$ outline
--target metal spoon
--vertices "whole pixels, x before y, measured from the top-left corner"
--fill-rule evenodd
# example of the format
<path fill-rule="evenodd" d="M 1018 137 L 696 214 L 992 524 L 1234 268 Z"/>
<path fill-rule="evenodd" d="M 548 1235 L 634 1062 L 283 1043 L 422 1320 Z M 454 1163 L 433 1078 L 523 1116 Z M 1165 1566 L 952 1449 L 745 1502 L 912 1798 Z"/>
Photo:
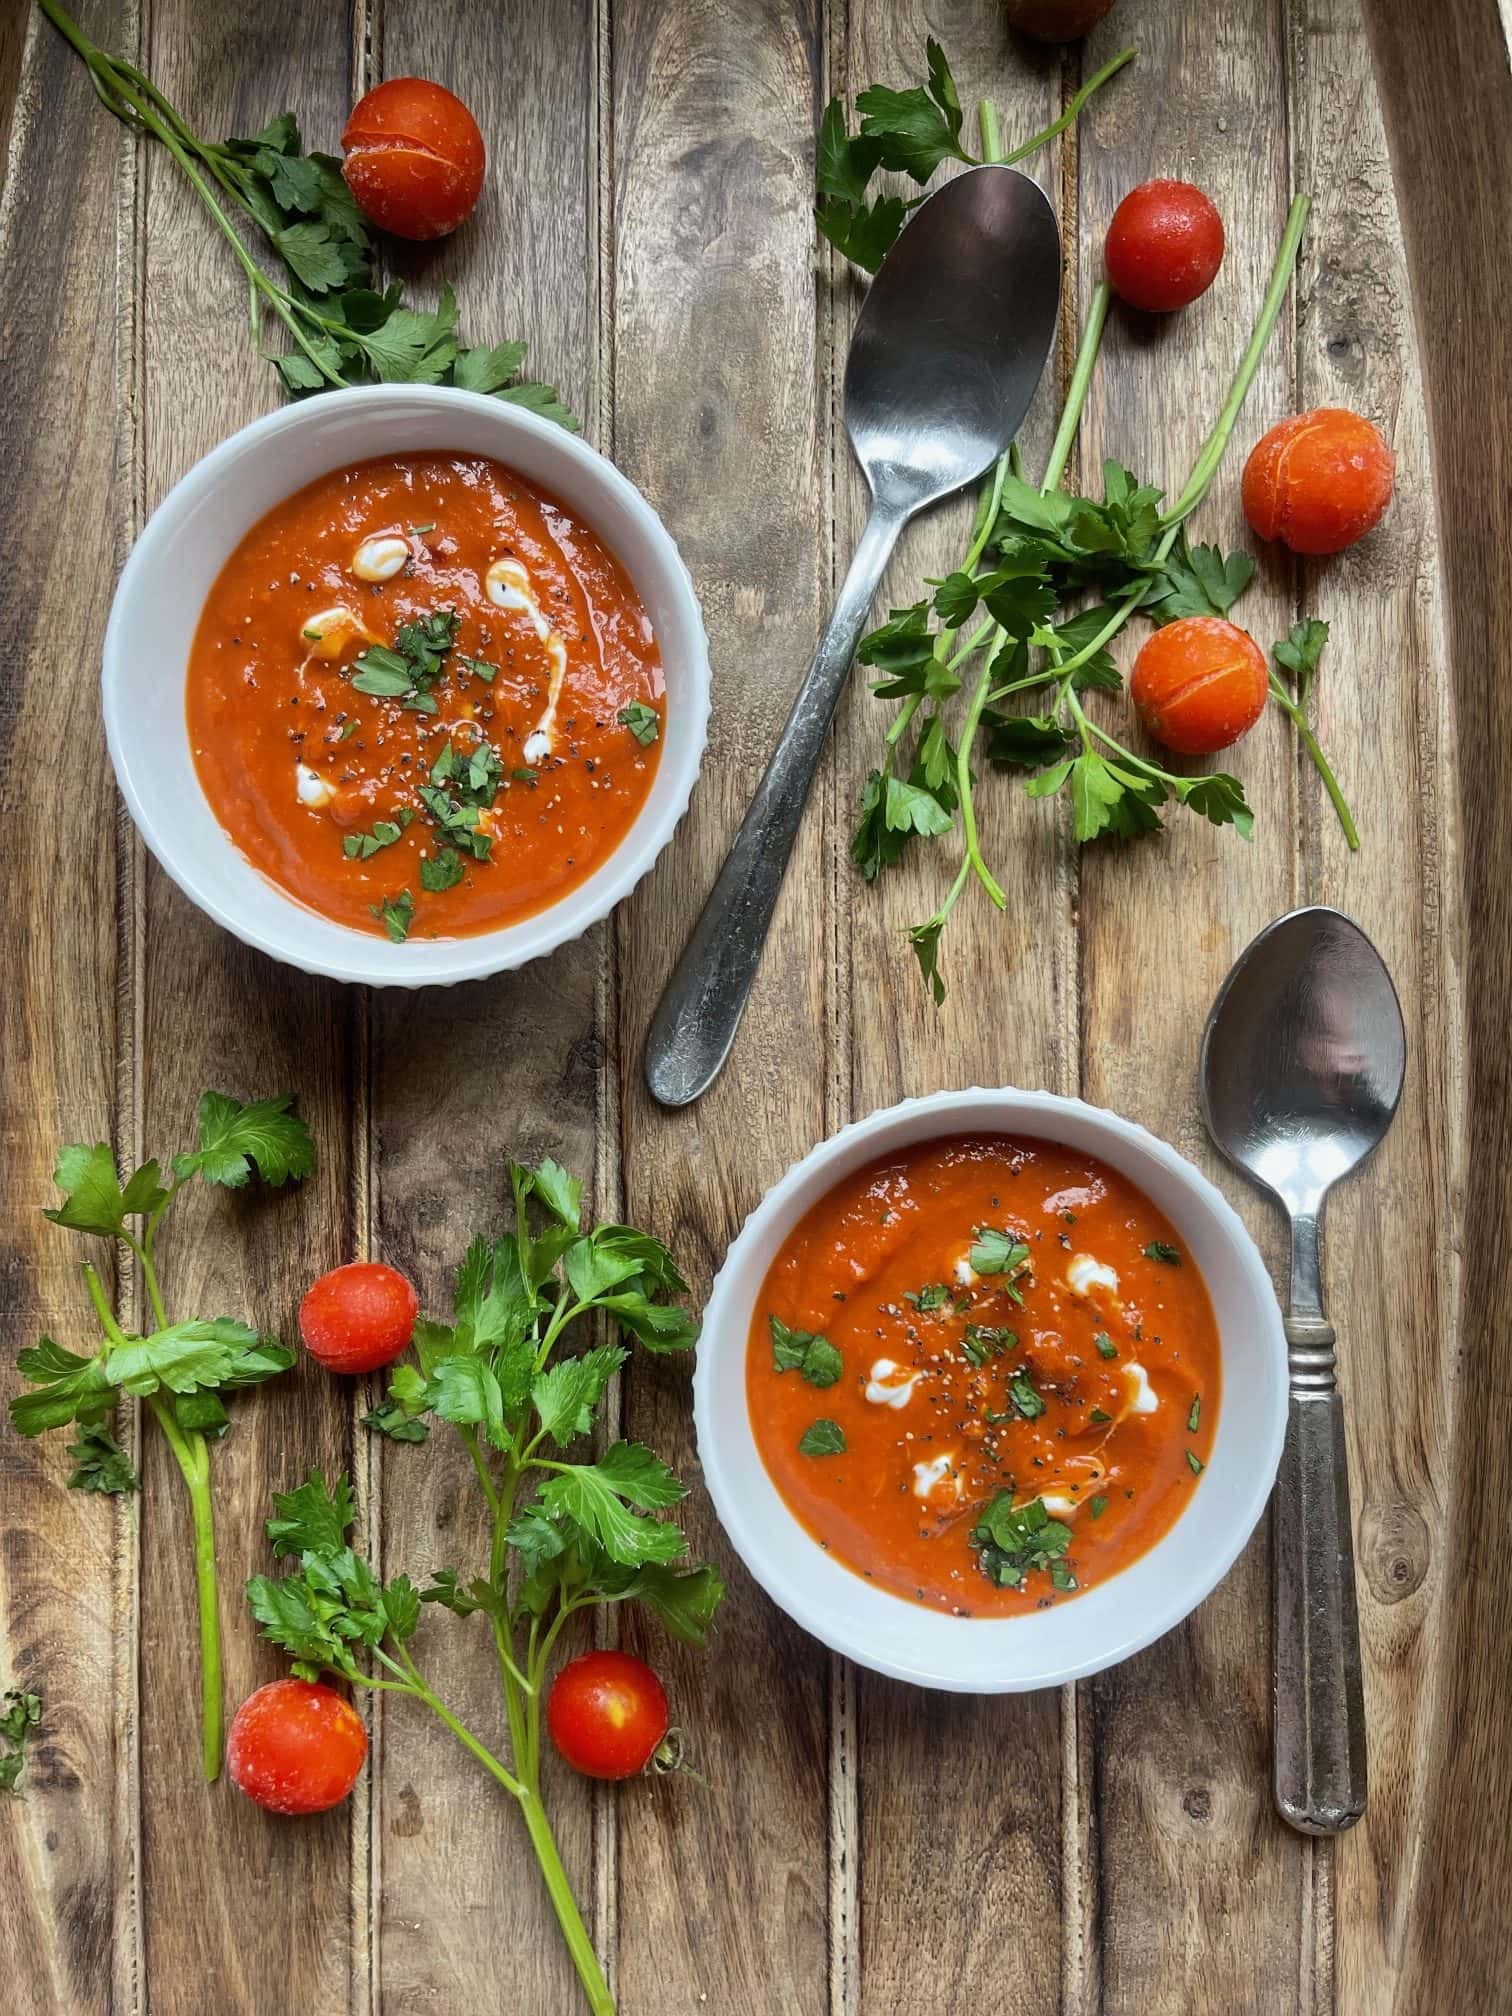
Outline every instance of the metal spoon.
<path fill-rule="evenodd" d="M 851 343 L 844 385 L 844 422 L 874 498 L 870 515 L 828 626 L 760 786 L 657 1011 L 647 1042 L 645 1074 L 654 1097 L 670 1107 L 690 1103 L 708 1087 L 726 1061 L 745 1007 L 825 737 L 886 562 L 902 528 L 914 514 L 980 476 L 1006 451 L 1029 407 L 1053 338 L 1061 274 L 1060 238 L 1049 200 L 1032 180 L 1011 168 L 987 164 L 956 177 L 921 206 L 886 259 L 863 304 Z"/>
<path fill-rule="evenodd" d="M 1335 1387 L 1334 1331 L 1323 1315 L 1319 1263 L 1319 1227 L 1327 1191 L 1377 1147 L 1396 1112 L 1405 1072 L 1405 1035 L 1399 1001 L 1381 956 L 1356 924 L 1336 910 L 1315 906 L 1286 915 L 1258 936 L 1235 964 L 1215 1001 L 1201 1051 L 1204 1118 L 1215 1142 L 1234 1163 L 1281 1202 L 1291 1221 L 1291 1299 L 1286 1324 L 1291 1382 L 1288 1429 L 1274 1500 L 1274 1790 L 1278 1810 L 1293 1827 L 1315 1836 L 1340 1833 L 1357 1822 L 1366 1807 L 1366 1748 L 1349 1493 L 1341 1399 Z"/>

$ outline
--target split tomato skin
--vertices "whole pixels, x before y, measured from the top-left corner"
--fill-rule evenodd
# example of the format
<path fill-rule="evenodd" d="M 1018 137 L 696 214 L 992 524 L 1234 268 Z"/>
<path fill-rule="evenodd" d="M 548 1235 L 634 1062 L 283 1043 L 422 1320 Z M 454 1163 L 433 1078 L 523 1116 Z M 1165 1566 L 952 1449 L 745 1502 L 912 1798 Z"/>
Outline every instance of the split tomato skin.
<path fill-rule="evenodd" d="M 372 223 L 394 236 L 412 240 L 432 240 L 452 233 L 472 211 L 482 189 L 487 154 L 479 127 L 465 104 L 442 86 L 421 78 L 401 77 L 382 83 L 358 101 L 342 134 L 343 176 L 359 208 Z"/>
<path fill-rule="evenodd" d="M 1187 307 L 1212 285 L 1222 262 L 1225 246 L 1224 228 L 1220 214 L 1205 193 L 1194 185 L 1171 179 L 1155 179 L 1140 185 L 1123 198 L 1113 216 L 1105 242 L 1105 269 L 1114 291 L 1130 306 L 1147 312 L 1166 313 Z"/>
<path fill-rule="evenodd" d="M 546 1704 L 546 1721 L 551 1740 L 566 1762 L 582 1775 L 609 1781 L 627 1779 L 646 1769 L 666 1736 L 669 1722 L 668 1700 L 660 1679 L 646 1663 L 624 1652 L 606 1650 L 586 1653 L 564 1665 L 551 1685 Z"/>
<path fill-rule="evenodd" d="M 1186 755 L 1210 755 L 1231 746 L 1253 726 L 1264 710 L 1268 694 L 1268 667 L 1263 653 L 1246 631 L 1225 620 L 1212 617 L 1183 618 L 1155 631 L 1140 650 L 1130 682 L 1130 694 L 1146 731 L 1167 749 Z"/>
<path fill-rule="evenodd" d="M 1372 422 L 1347 409 L 1321 408 L 1285 419 L 1265 435 L 1250 454 L 1242 479 L 1242 500 L 1246 518 L 1258 538 L 1279 541 L 1298 555 L 1327 556 L 1354 544 L 1377 525 L 1392 500 L 1396 462 L 1389 446 Z"/>
<path fill-rule="evenodd" d="M 349 1796 L 367 1754 L 367 1734 L 360 1715 L 342 1695 L 322 1683 L 286 1678 L 262 1686 L 244 1701 L 233 1719 L 227 1741 L 227 1767 L 237 1788 L 267 1811 L 288 1817 L 323 1813 Z"/>
<path fill-rule="evenodd" d="M 401 1356 L 410 1343 L 419 1311 L 418 1295 L 409 1280 L 396 1270 L 378 1262 L 353 1262 L 332 1270 L 314 1282 L 299 1305 L 300 1334 L 310 1355 L 332 1373 L 359 1374 L 383 1368 Z"/>

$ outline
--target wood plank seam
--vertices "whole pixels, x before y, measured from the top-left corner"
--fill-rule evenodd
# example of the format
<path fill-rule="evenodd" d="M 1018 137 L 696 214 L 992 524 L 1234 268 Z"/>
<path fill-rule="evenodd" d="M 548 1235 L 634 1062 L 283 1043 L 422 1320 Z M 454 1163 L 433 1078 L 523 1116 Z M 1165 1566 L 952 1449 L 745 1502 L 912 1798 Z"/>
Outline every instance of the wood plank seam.
<path fill-rule="evenodd" d="M 829 1995 L 830 2016 L 858 2016 L 861 1990 L 859 1927 L 859 1804 L 856 1679 L 849 1660 L 831 1653 L 828 1663 L 827 1795 Z M 848 913 L 852 892 L 849 861 L 843 849 L 842 784 L 837 735 L 831 736 L 823 773 L 831 865 L 830 879 L 831 971 L 835 978 L 830 1000 L 829 1061 L 824 1090 L 827 1132 L 856 1117 L 850 1074 L 854 974 Z M 846 278 L 845 263 L 833 247 L 815 232 L 815 359 L 823 375 L 820 415 L 828 437 L 821 450 L 825 503 L 820 578 L 827 583 L 831 598 L 838 593 L 840 574 L 838 530 L 841 486 L 846 478 L 848 446 L 841 419 L 842 395 L 841 325 L 833 306 Z M 816 105 L 852 88 L 847 53 L 851 46 L 851 0 L 835 0 L 822 11 L 817 47 Z"/>
<path fill-rule="evenodd" d="M 350 1859 L 348 1996 L 352 2016 L 373 2016 L 383 2002 L 381 1941 L 383 1772 L 375 1766 L 362 1773 L 353 1796 L 349 1848 Z M 349 1127 L 353 1178 L 352 1258 L 375 1258 L 379 1245 L 379 1207 L 375 1091 L 375 1015 L 372 989 L 352 989 L 353 1052 Z M 381 1399 L 386 1380 L 371 1375 L 354 1382 L 350 1424 L 353 1481 L 360 1507 L 364 1541 L 376 1575 L 383 1580 L 383 1439 L 363 1427 L 362 1413 Z M 382 78 L 381 51 L 383 0 L 352 0 L 348 59 L 353 103 Z M 386 1713 L 383 1693 L 364 1690 L 359 1706 L 369 1727 L 370 1758 L 382 1757 Z"/>
<path fill-rule="evenodd" d="M 146 1985 L 142 1895 L 140 1708 L 141 1698 L 141 1524 L 133 1496 L 113 1499 L 112 1600 L 115 1645 L 113 1703 L 117 1740 L 113 1809 L 117 1879 L 113 1904 L 112 2003 L 122 2016 L 135 2016 L 144 2007 Z M 145 372 L 146 144 L 123 128 L 117 147 L 116 238 L 115 424 L 117 505 L 115 561 L 118 574 L 146 518 Z M 116 808 L 116 1138 L 132 1167 L 145 1160 L 145 1039 L 146 860 L 144 844 L 118 794 Z M 142 1329 L 145 1288 L 133 1255 L 126 1254 L 118 1276 L 117 1314 L 131 1329 Z M 141 1402 L 127 1402 L 124 1445 L 136 1470 L 141 1471 Z M 140 62 L 147 35 L 145 3 L 128 21 L 133 52 Z"/>

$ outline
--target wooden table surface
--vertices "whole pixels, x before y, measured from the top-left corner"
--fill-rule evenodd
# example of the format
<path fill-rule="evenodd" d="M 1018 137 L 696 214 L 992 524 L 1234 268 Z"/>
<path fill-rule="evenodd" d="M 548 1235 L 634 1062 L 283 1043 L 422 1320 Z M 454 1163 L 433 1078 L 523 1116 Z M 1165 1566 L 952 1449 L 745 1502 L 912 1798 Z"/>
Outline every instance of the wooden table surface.
<path fill-rule="evenodd" d="M 129 1157 L 180 1144 L 202 1087 L 298 1091 L 320 1141 L 320 1178 L 274 1203 L 197 1202 L 173 1222 L 167 1260 L 180 1298 L 284 1325 L 313 1274 L 359 1252 L 382 1253 L 442 1304 L 466 1237 L 501 1218 L 503 1156 L 549 1152 L 589 1176 L 600 1210 L 654 1228 L 706 1284 L 740 1219 L 791 1160 L 851 1117 L 906 1095 L 979 1081 L 1077 1092 L 1147 1123 L 1213 1170 L 1193 1098 L 1196 1043 L 1217 982 L 1253 931 L 1300 900 L 1336 901 L 1364 922 L 1394 969 L 1409 1023 L 1408 1089 L 1387 1147 L 1333 1205 L 1326 1267 L 1349 1410 L 1372 1777 L 1368 1818 L 1334 1848 L 1289 1834 L 1269 1805 L 1269 1550 L 1264 1532 L 1191 1621 L 1122 1667 L 1064 1692 L 984 1701 L 928 1696 L 848 1668 L 792 1628 L 739 1572 L 696 1488 L 689 1521 L 732 1583 L 712 1653 L 657 1652 L 710 1783 L 552 1784 L 566 1853 L 628 2016 L 687 2010 L 869 2016 L 1467 2012 L 1512 2008 L 1497 1932 L 1509 1924 L 1509 1464 L 1507 995 L 1512 929 L 1505 781 L 1512 496 L 1504 200 L 1512 181 L 1512 96 L 1495 0 L 1125 0 L 1079 54 L 1014 46 L 989 0 L 262 0 L 79 0 L 86 27 L 137 58 L 202 131 L 252 131 L 285 105 L 329 148 L 355 94 L 380 77 L 420 71 L 465 91 L 491 147 L 489 191 L 461 237 L 405 265 L 419 285 L 453 277 L 477 337 L 518 334 L 677 536 L 704 601 L 716 667 L 712 739 L 691 815 L 647 885 L 591 938 L 524 972 L 442 994 L 362 993 L 277 968 L 212 926 L 146 858 L 114 794 L 98 718 L 98 647 L 115 574 L 146 514 L 197 457 L 276 400 L 274 376 L 249 353 L 238 276 L 170 161 L 132 147 L 51 29 L 12 0 L 0 25 L 0 116 L 10 145 L 0 232 L 7 548 L 0 574 L 5 871 L 0 1289 L 6 1349 L 84 1322 L 74 1243 L 41 1222 L 56 1143 L 112 1135 Z M 1395 441 L 1398 496 L 1381 532 L 1323 569 L 1265 558 L 1244 619 L 1265 640 L 1314 611 L 1333 624 L 1320 719 L 1365 834 L 1355 859 L 1278 713 L 1234 754 L 1260 821 L 1252 846 L 1181 816 L 1159 843 L 1074 850 L 1060 813 L 992 780 L 981 797 L 1007 915 L 974 902 L 952 932 L 950 1000 L 927 1006 L 900 930 L 932 907 L 936 859 L 868 891 L 845 856 L 879 711 L 857 680 L 833 736 L 747 1022 L 722 1081 L 690 1112 L 655 1110 L 638 1079 L 646 1021 L 782 719 L 863 511 L 837 412 L 839 366 L 858 290 L 816 242 L 810 214 L 814 128 L 829 94 L 914 78 L 926 28 L 943 38 L 966 96 L 995 95 L 1008 136 L 1030 133 L 1124 40 L 1140 60 L 1037 165 L 1064 215 L 1069 340 L 1118 195 L 1153 172 L 1202 182 L 1229 220 L 1222 284 L 1153 339 L 1115 316 L 1080 443 L 1084 469 L 1110 454 L 1165 479 L 1187 468 L 1251 322 L 1292 188 L 1316 199 L 1300 286 L 1259 375 L 1238 447 L 1297 405 L 1358 406 Z M 144 1437 L 139 1502 L 71 1494 L 60 1447 L 0 1437 L 0 1672 L 47 1694 L 25 1800 L 0 1813 L 0 1914 L 9 2010 L 85 2016 L 576 2010 L 576 1990 L 522 1835 L 444 1732 L 400 1711 L 376 1717 L 374 1763 L 349 1804 L 316 1823 L 280 1824 L 195 1773 L 191 1566 L 181 1494 L 161 1437 Z M 467 1551 L 476 1514 L 456 1453 L 379 1450 L 356 1420 L 368 1399 L 302 1369 L 246 1402 L 216 1463 L 229 1700 L 275 1672 L 235 1593 L 264 1559 L 266 1498 L 315 1463 L 352 1470 L 388 1572 Z M 622 1422 L 695 1475 L 686 1369 L 638 1361 L 623 1382 Z M 915 526 L 893 568 L 898 600 L 959 550 L 964 506 Z M 480 1723 L 493 1716 L 486 1644 L 457 1631 L 446 1655 Z M 1204 536 L 1238 539 L 1237 452 L 1200 521 Z M 1282 1252 L 1276 1215 L 1216 1169 L 1272 1261 Z M 1049 442 L 1053 385 L 1024 432 L 1031 465 Z"/>

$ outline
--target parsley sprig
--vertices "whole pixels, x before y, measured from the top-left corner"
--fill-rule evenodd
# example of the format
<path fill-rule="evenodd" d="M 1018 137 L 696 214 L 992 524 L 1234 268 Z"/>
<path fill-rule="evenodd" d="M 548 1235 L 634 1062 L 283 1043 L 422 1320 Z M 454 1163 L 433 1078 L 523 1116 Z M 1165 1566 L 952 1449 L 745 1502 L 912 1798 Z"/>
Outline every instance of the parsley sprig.
<path fill-rule="evenodd" d="M 1071 1528 L 1051 1517 L 1042 1499 L 1037 1498 L 1016 1508 L 1011 1490 L 998 1492 L 985 1509 L 970 1537 L 984 1575 L 1000 1587 L 1020 1588 L 1031 1573 L 1047 1572 L 1056 1590 L 1067 1594 L 1079 1586 L 1066 1556 L 1072 1540 Z"/>
<path fill-rule="evenodd" d="M 1262 308 L 1220 412 L 1185 483 L 1173 501 L 1114 461 L 1105 462 L 1100 497 L 1074 495 L 1061 487 L 1093 376 L 1112 296 L 1106 282 L 1095 289 L 1055 440 L 1040 484 L 1026 481 L 1016 443 L 984 483 L 962 564 L 862 640 L 856 656 L 880 675 L 872 691 L 896 707 L 879 764 L 867 778 L 851 855 L 867 881 L 899 861 L 913 841 L 960 832 L 962 860 L 937 910 L 908 934 L 922 974 L 937 1004 L 946 996 L 939 943 L 957 903 L 973 877 L 999 910 L 1008 902 L 982 851 L 974 801 L 979 750 L 994 769 L 1020 772 L 1030 797 L 1069 796 L 1076 840 L 1134 836 L 1160 828 L 1160 808 L 1174 803 L 1250 838 L 1254 818 L 1239 781 L 1228 774 L 1180 775 L 1129 748 L 1098 720 L 1087 704 L 1092 693 L 1121 691 L 1122 679 L 1108 648 L 1137 612 L 1159 625 L 1186 613 L 1225 614 L 1254 572 L 1248 557 L 1189 542 L 1186 524 L 1211 487 L 1290 285 L 1310 203 L 1299 195 L 1291 209 Z M 984 155 L 997 159 L 995 115 L 983 106 Z M 1287 709 L 1300 726 L 1305 689 Z M 1037 694 L 1037 711 L 1021 712 L 1029 694 Z"/>
<path fill-rule="evenodd" d="M 435 310 L 407 306 L 400 282 L 376 289 L 367 225 L 342 179 L 339 160 L 323 153 L 304 153 L 296 120 L 285 111 L 253 137 L 216 142 L 201 139 L 141 69 L 93 44 L 57 0 L 39 0 L 43 12 L 83 59 L 100 102 L 124 124 L 159 141 L 177 163 L 229 244 L 247 281 L 251 334 L 260 354 L 265 314 L 281 325 L 293 347 L 271 359 L 290 395 L 376 382 L 444 383 L 500 397 L 575 430 L 579 423 L 551 386 L 520 378 L 526 346 L 515 340 L 464 349 L 457 334 L 457 307 L 451 287 L 443 287 Z M 237 219 L 250 221 L 280 265 L 283 279 L 275 279 L 255 256 Z"/>
<path fill-rule="evenodd" d="M 354 1508 L 344 1481 L 331 1491 L 319 1476 L 280 1500 L 268 1531 L 278 1552 L 298 1556 L 298 1569 L 279 1580 L 256 1578 L 247 1593 L 266 1635 L 287 1650 L 300 1674 L 330 1669 L 358 1685 L 412 1694 L 431 1708 L 518 1803 L 591 2007 L 608 2013 L 614 2006 L 558 1855 L 540 1791 L 541 1719 L 549 1669 L 562 1632 L 576 1616 L 596 1606 L 635 1600 L 653 1610 L 676 1638 L 701 1645 L 724 1591 L 717 1569 L 687 1562 L 685 1534 L 660 1514 L 680 1503 L 686 1489 L 651 1449 L 614 1439 L 596 1455 L 584 1446 L 632 1340 L 657 1353 L 685 1351 L 696 1341 L 697 1325 L 678 1301 L 687 1287 L 668 1249 L 644 1233 L 616 1223 L 583 1229 L 580 1184 L 549 1159 L 534 1169 L 510 1165 L 514 1228 L 499 1239 L 475 1239 L 457 1275 L 452 1322 L 422 1319 L 415 1330 L 414 1357 L 393 1369 L 386 1401 L 367 1416 L 368 1425 L 397 1442 L 423 1442 L 437 1422 L 452 1428 L 466 1451 L 488 1514 L 490 1542 L 486 1565 L 440 1568 L 418 1589 L 402 1576 L 383 1587 L 345 1541 Z M 422 1675 L 410 1648 L 424 1604 L 485 1618 L 494 1644 L 509 1740 L 508 1762 L 502 1762 L 451 1714 Z M 569 1331 L 597 1317 L 619 1333 L 564 1356 Z"/>
<path fill-rule="evenodd" d="M 62 1227 L 125 1245 L 137 1259 L 154 1326 L 145 1336 L 126 1332 L 116 1318 L 94 1265 L 85 1263 L 82 1275 L 104 1339 L 93 1356 L 81 1356 L 45 1336 L 19 1353 L 18 1368 L 29 1385 L 8 1404 L 13 1427 L 27 1437 L 75 1424 L 83 1432 L 68 1448 L 77 1466 L 68 1481 L 70 1488 L 112 1494 L 139 1489 L 139 1478 L 107 1425 L 123 1393 L 143 1400 L 172 1449 L 188 1490 L 194 1531 L 201 1660 L 203 1770 L 210 1781 L 218 1775 L 222 1755 L 223 1707 L 209 1449 L 230 1427 L 224 1396 L 275 1376 L 292 1366 L 295 1354 L 277 1339 L 227 1316 L 169 1321 L 156 1265 L 156 1242 L 164 1217 L 187 1183 L 197 1177 L 213 1186 L 245 1188 L 254 1172 L 273 1187 L 308 1176 L 315 1167 L 314 1143 L 288 1097 L 244 1103 L 212 1090 L 199 1103 L 198 1146 L 175 1157 L 167 1175 L 155 1159 L 142 1164 L 122 1184 L 110 1144 L 72 1145 L 60 1149 L 54 1179 L 65 1201 L 43 1215 Z"/>
<path fill-rule="evenodd" d="M 42 1699 L 38 1692 L 11 1688 L 1 1698 L 5 1705 L 0 1714 L 0 1776 L 0 1792 L 19 1795 L 20 1780 L 27 1761 L 28 1746 L 42 1715 Z"/>
<path fill-rule="evenodd" d="M 874 83 L 858 94 L 859 133 L 851 135 L 843 100 L 831 99 L 823 115 L 818 142 L 816 220 L 822 233 L 851 261 L 875 273 L 909 216 L 928 192 L 907 199 L 894 190 L 871 193 L 878 174 L 896 173 L 924 186 L 946 160 L 976 165 L 977 160 L 962 143 L 963 114 L 958 90 L 943 48 L 931 38 L 926 44 L 926 82 L 902 91 Z M 1121 51 L 1084 83 L 1058 119 L 1007 154 L 984 146 L 983 159 L 1016 163 L 1030 156 L 1074 123 L 1086 102 L 1136 55 L 1133 47 Z"/>

